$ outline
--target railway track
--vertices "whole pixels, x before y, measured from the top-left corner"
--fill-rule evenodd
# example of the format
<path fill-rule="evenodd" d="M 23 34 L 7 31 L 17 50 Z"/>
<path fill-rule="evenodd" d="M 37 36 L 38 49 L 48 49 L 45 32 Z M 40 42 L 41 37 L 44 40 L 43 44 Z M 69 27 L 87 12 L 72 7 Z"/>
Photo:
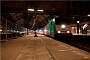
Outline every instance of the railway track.
<path fill-rule="evenodd" d="M 78 35 L 76 36 L 72 35 L 72 36 L 66 39 L 65 40 L 64 36 L 60 38 L 62 38 L 64 39 L 56 38 L 55 37 L 53 38 L 64 43 L 66 43 L 73 46 L 83 50 L 89 52 L 90 52 L 90 40 L 89 42 L 90 36 L 86 36 Z"/>

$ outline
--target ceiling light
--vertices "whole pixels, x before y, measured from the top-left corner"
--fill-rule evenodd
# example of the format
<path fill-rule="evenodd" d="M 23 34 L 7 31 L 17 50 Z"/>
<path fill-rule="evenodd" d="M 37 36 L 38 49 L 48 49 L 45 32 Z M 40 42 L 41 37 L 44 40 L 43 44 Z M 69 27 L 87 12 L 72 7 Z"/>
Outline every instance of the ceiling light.
<path fill-rule="evenodd" d="M 43 12 L 43 10 L 36 10 L 39 11 Z"/>
<path fill-rule="evenodd" d="M 34 9 L 28 9 L 28 11 L 34 11 Z"/>

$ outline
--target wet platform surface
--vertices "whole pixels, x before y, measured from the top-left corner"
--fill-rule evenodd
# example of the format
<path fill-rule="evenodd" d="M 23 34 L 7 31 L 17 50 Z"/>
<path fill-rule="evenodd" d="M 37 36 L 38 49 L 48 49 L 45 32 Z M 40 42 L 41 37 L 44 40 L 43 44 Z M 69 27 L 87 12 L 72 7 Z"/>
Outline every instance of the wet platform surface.
<path fill-rule="evenodd" d="M 33 37 L 33 34 L 32 36 L 30 35 L 26 35 L 28 36 L 24 36 L 16 39 L 9 40 L 5 42 L 2 42 L 1 45 L 1 60 L 90 60 L 90 53 L 80 49 L 64 43 L 48 37 L 41 35 L 40 35 L 37 37 Z"/>

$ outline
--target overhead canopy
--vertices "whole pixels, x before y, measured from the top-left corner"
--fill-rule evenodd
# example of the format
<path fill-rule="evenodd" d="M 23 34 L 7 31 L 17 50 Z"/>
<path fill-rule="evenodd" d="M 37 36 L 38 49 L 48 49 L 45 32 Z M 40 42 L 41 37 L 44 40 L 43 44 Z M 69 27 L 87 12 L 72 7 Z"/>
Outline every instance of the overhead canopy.
<path fill-rule="evenodd" d="M 73 16 L 77 18 L 80 17 L 78 18 L 82 20 L 80 21 L 84 21 L 84 20 L 86 21 L 90 19 L 90 17 L 86 16 L 90 13 L 90 3 L 87 1 L 24 1 L 26 0 L 20 1 L 12 1 L 6 0 L 8 1 L 1 1 L 1 13 L 2 11 L 1 15 L 2 17 L 10 21 L 18 24 L 27 28 L 32 29 L 38 29 L 44 27 L 48 22 L 49 19 L 50 21 L 53 17 L 57 16 L 65 18 L 67 18 L 71 21 L 68 23 L 72 23 L 75 21 L 72 21 L 73 17 Z M 33 9 L 36 11 L 28 11 L 28 9 Z M 36 10 L 44 10 L 43 12 L 39 12 Z M 35 26 L 34 23 L 34 19 L 36 19 L 35 22 Z"/>

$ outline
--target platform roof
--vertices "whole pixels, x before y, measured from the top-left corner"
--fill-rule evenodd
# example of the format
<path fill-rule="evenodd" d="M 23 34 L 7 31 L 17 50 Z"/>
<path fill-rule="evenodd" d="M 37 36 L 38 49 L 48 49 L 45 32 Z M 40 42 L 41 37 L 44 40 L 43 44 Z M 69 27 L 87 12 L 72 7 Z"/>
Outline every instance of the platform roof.
<path fill-rule="evenodd" d="M 83 22 L 84 21 L 90 21 L 90 17 L 86 16 L 89 14 L 90 14 L 90 1 L 83 1 L 85 0 L 81 1 L 54 1 L 56 0 L 50 1 L 43 1 L 45 0 L 41 1 L 43 0 L 38 1 L 34 0 L 35 1 L 21 0 L 23 1 L 19 0 L 21 1 L 17 0 L 19 1 L 4 0 L 2 1 L 1 2 L 1 16 L 6 19 L 10 21 L 18 24 L 27 28 L 32 29 L 36 29 L 34 28 L 38 29 L 43 27 L 49 22 L 47 21 L 57 16 L 61 18 L 66 18 L 71 22 L 69 22 L 70 24 L 75 23 L 75 19 L 77 19 L 78 19 Z M 35 11 L 32 12 L 33 11 L 28 11 L 28 9 L 34 9 Z M 34 21 L 36 18 L 36 23 L 34 27 L 33 26 Z M 43 10 L 45 11 L 41 12 L 36 11 L 37 10 Z M 74 20 L 73 17 L 75 18 Z"/>

